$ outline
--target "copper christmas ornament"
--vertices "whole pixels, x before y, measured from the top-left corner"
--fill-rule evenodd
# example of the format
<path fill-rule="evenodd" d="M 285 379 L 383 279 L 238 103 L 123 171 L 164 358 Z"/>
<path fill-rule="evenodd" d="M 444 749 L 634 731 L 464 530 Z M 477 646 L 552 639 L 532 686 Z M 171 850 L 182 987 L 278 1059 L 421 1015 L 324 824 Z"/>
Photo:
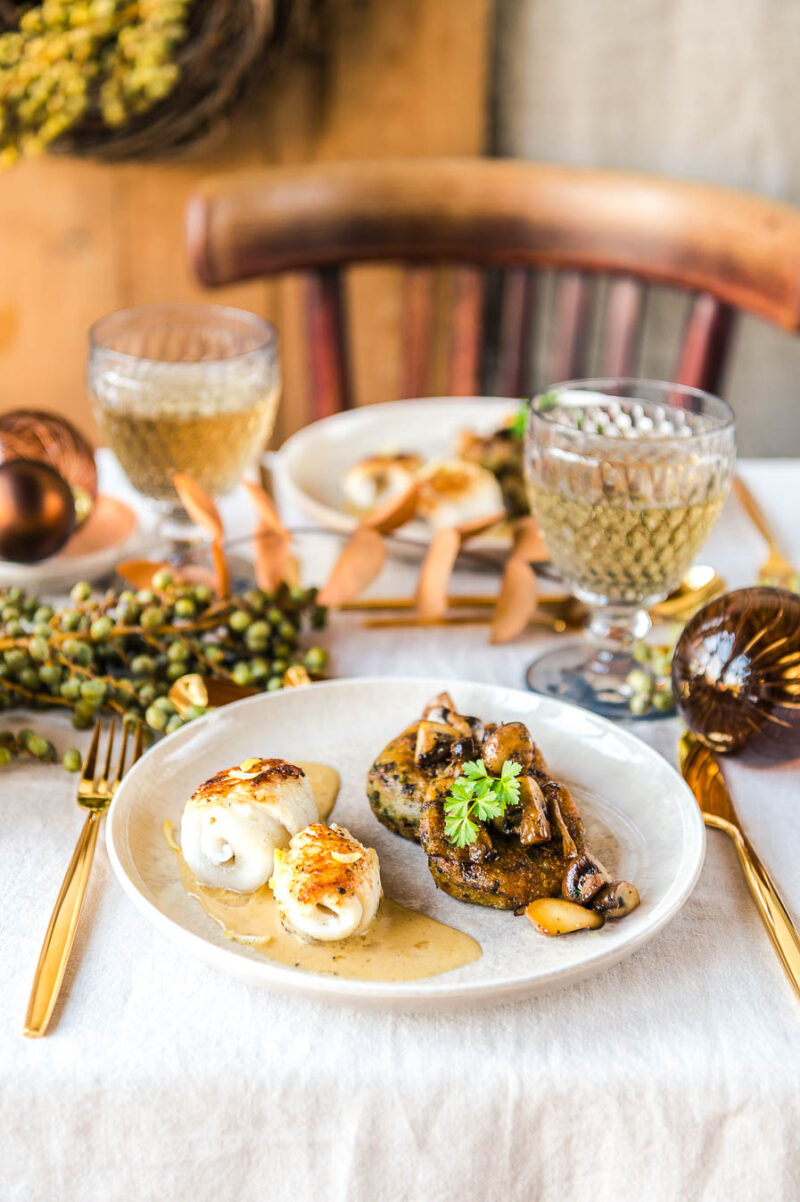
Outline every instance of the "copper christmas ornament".
<path fill-rule="evenodd" d="M 673 686 L 677 704 L 690 729 L 717 752 L 744 753 L 747 758 L 774 763 L 800 757 L 800 596 L 788 590 L 756 586 L 728 593 L 706 605 L 687 624 L 677 645 L 672 668 Z"/>
<path fill-rule="evenodd" d="M 64 546 L 75 528 L 76 518 L 73 494 L 65 480 L 50 465 L 30 459 L 15 459 L 0 463 L 0 557 L 18 563 L 34 563 L 53 555 Z"/>
<path fill-rule="evenodd" d="M 42 461 L 52 467 L 65 480 L 72 490 L 74 498 L 77 524 L 81 525 L 91 512 L 97 493 L 97 470 L 92 447 L 85 437 L 66 419 L 47 411 L 18 409 L 0 416 L 0 462 L 16 459 L 26 459 Z"/>

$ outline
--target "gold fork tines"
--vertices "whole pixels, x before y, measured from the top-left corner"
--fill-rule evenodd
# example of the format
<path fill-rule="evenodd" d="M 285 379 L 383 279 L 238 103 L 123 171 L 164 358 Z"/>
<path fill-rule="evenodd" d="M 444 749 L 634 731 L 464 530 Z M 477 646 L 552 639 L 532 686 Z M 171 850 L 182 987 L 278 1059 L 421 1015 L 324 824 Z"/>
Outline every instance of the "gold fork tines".
<path fill-rule="evenodd" d="M 98 755 L 102 733 L 102 719 L 97 719 L 78 785 L 77 801 L 88 813 L 53 910 L 42 947 L 34 978 L 24 1025 L 24 1034 L 29 1037 L 40 1037 L 46 1033 L 61 986 L 76 932 L 94 855 L 101 818 L 108 806 L 126 770 L 129 736 L 129 728 L 123 725 L 122 743 L 116 765 L 112 771 L 113 754 L 116 730 L 116 719 L 110 725 L 101 772 L 97 774 Z M 138 723 L 134 737 L 131 764 L 139 758 L 143 749 L 142 724 Z"/>
<path fill-rule="evenodd" d="M 748 885 L 766 928 L 788 977 L 800 997 L 800 938 L 768 873 L 741 827 L 720 766 L 714 753 L 690 732 L 686 731 L 680 739 L 679 754 L 681 772 L 699 804 L 706 825 L 725 832 L 732 838 Z"/>

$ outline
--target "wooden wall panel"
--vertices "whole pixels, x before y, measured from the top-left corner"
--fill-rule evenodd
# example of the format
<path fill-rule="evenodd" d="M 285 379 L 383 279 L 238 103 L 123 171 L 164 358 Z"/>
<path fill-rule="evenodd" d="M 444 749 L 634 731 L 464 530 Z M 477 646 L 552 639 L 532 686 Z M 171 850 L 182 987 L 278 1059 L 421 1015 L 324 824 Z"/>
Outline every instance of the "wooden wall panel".
<path fill-rule="evenodd" d="M 205 294 L 190 278 L 182 247 L 182 220 L 186 199 L 198 179 L 215 171 L 255 165 L 403 154 L 470 154 L 484 150 L 490 0 L 349 0 L 334 7 L 325 58 L 293 64 L 268 89 L 254 93 L 235 115 L 227 137 L 182 161 L 112 166 L 57 158 L 25 163 L 0 178 L 0 410 L 38 404 L 65 412 L 96 437 L 84 389 L 86 330 L 94 319 L 115 308 L 152 301 L 209 298 L 261 312 L 279 324 L 284 348 L 285 382 L 279 434 L 288 433 L 306 420 L 308 408 L 301 283 L 292 279 L 275 286 L 260 281 Z M 391 399 L 401 391 L 399 340 L 402 299 L 399 272 L 393 268 L 366 268 L 357 272 L 348 289 L 353 311 L 352 359 L 358 403 Z"/>

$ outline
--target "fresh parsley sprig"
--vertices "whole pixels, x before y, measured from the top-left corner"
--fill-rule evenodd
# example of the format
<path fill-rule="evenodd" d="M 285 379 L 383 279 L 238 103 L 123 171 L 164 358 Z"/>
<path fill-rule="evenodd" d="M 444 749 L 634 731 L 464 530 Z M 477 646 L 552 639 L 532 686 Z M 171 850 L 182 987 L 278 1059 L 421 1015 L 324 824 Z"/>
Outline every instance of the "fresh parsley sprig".
<path fill-rule="evenodd" d="M 524 437 L 527 426 L 528 416 L 528 404 L 526 402 L 522 404 L 508 424 L 508 428 L 513 437 L 520 440 Z"/>
<path fill-rule="evenodd" d="M 499 777 L 490 777 L 483 759 L 462 763 L 462 772 L 454 781 L 451 789 L 444 802 L 445 822 L 445 836 L 452 843 L 462 848 L 477 841 L 479 829 L 477 822 L 502 817 L 508 808 L 518 804 L 520 788 L 517 778 L 521 771 L 521 765 L 509 760 L 504 763 Z"/>

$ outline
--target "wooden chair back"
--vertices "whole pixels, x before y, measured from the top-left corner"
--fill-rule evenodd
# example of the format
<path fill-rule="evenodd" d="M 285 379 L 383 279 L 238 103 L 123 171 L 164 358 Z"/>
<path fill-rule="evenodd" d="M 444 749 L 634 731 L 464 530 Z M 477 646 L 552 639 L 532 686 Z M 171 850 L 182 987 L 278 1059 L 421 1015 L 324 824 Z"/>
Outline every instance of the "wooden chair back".
<path fill-rule="evenodd" d="M 191 198 L 187 214 L 188 252 L 198 279 L 211 288 L 251 278 L 301 272 L 308 278 L 305 305 L 314 417 L 334 412 L 351 404 L 344 274 L 354 264 L 392 262 L 404 265 L 404 396 L 429 395 L 436 316 L 446 320 L 448 333 L 446 392 L 452 395 L 525 395 L 546 384 L 588 373 L 609 376 L 636 374 L 648 293 L 653 285 L 668 285 L 687 294 L 686 321 L 678 339 L 672 377 L 682 383 L 719 391 L 737 310 L 747 311 L 792 332 L 800 330 L 800 211 L 761 198 L 704 184 L 631 173 L 492 159 L 397 159 L 270 169 L 210 179 Z M 436 269 L 444 263 L 452 270 L 446 313 L 440 313 L 435 287 Z M 533 348 L 537 327 L 547 344 L 535 379 Z"/>

